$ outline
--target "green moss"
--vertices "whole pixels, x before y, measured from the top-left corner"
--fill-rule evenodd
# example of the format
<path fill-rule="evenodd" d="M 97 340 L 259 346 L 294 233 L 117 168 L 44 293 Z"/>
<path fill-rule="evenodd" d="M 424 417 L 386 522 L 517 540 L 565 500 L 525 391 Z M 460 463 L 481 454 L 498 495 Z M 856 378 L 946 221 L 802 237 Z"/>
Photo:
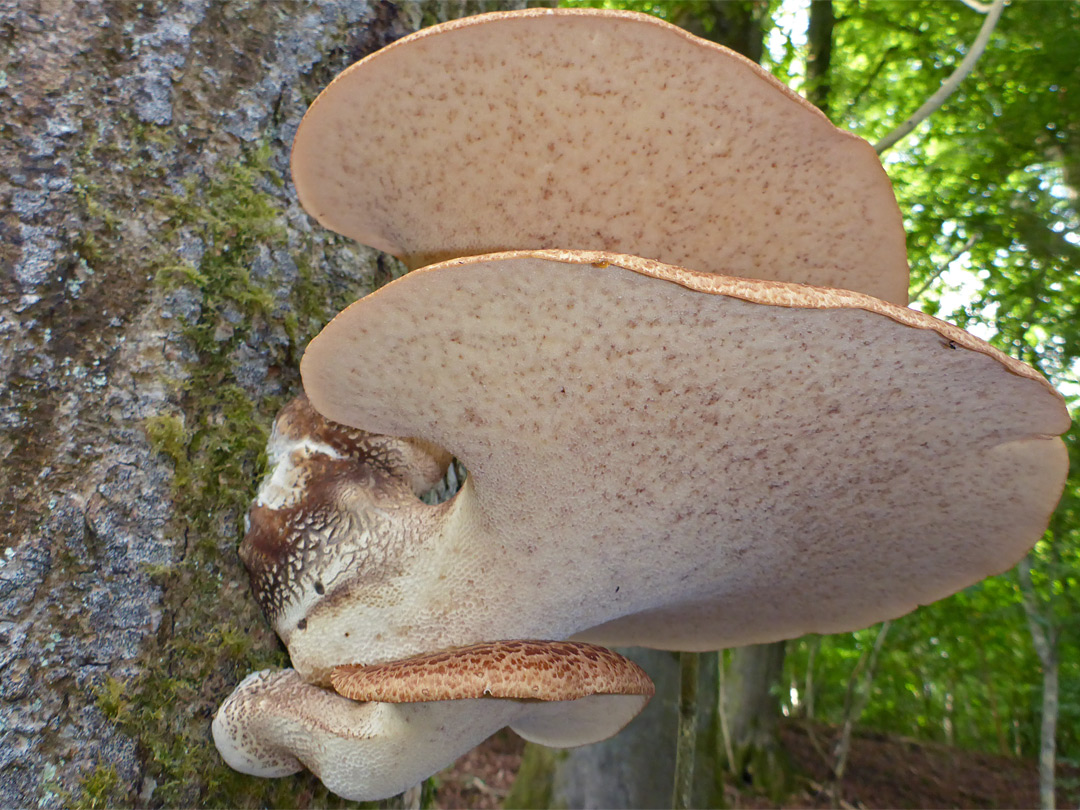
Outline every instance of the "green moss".
<path fill-rule="evenodd" d="M 245 512 L 265 467 L 265 445 L 272 418 L 283 402 L 278 398 L 255 402 L 233 378 L 232 352 L 264 329 L 275 305 L 272 293 L 248 271 L 261 248 L 284 249 L 286 235 L 275 191 L 282 183 L 270 166 L 269 147 L 254 148 L 216 178 L 185 184 L 185 191 L 159 202 L 166 219 L 165 244 L 175 244 L 181 231 L 200 240 L 206 248 L 198 265 L 160 261 L 156 279 L 161 288 L 192 287 L 202 304 L 197 320 L 184 326 L 184 337 L 198 356 L 175 391 L 181 412 L 154 416 L 143 425 L 150 444 L 173 465 L 174 542 L 186 551 L 175 565 L 154 567 L 150 575 L 164 589 L 162 631 L 143 653 L 142 674 L 130 680 L 107 679 L 98 691 L 98 704 L 106 716 L 137 741 L 148 774 L 158 783 L 150 803 L 167 806 L 293 807 L 346 805 L 306 773 L 278 780 L 256 779 L 238 773 L 225 766 L 211 740 L 210 725 L 214 710 L 244 676 L 254 670 L 288 665 L 287 657 L 250 596 L 246 573 L 236 554 Z M 289 369 L 312 325 L 331 315 L 309 288 L 310 274 L 297 285 L 303 317 L 292 319 L 291 347 L 265 349 L 282 355 L 268 358 L 272 364 Z M 84 789 L 103 787 L 105 776 L 99 774 Z"/>
<path fill-rule="evenodd" d="M 264 185 L 281 186 L 281 180 L 269 167 L 269 147 L 261 146 L 243 160 L 232 165 L 223 177 L 201 190 L 199 179 L 191 178 L 184 183 L 186 194 L 172 196 L 164 201 L 170 236 L 175 238 L 180 231 L 192 232 L 202 240 L 205 250 L 198 266 L 187 263 L 166 263 L 157 273 L 158 281 L 168 289 L 188 284 L 201 292 L 204 311 L 198 322 L 188 327 L 188 334 L 201 354 L 214 358 L 221 369 L 228 367 L 226 353 L 222 351 L 222 325 L 229 324 L 224 334 L 231 334 L 233 344 L 247 333 L 256 320 L 267 317 L 273 306 L 273 294 L 251 278 L 249 267 L 260 245 L 285 245 L 285 234 L 277 200 L 264 190 Z M 245 329 L 232 325 L 238 312 L 243 317 Z"/>
<path fill-rule="evenodd" d="M 126 803 L 128 796 L 128 790 L 121 785 L 115 766 L 99 766 L 82 781 L 82 793 L 78 800 L 68 806 L 76 810 L 99 810 L 118 806 L 122 803 Z"/>
<path fill-rule="evenodd" d="M 92 220 L 98 221 L 101 227 L 110 232 L 114 231 L 120 225 L 120 218 L 103 201 L 103 190 L 84 173 L 76 173 L 72 178 L 74 193 L 86 215 Z"/>
<path fill-rule="evenodd" d="M 53 778 L 47 779 L 43 785 L 44 793 L 59 801 L 61 806 L 75 810 L 97 810 L 130 805 L 133 788 L 123 785 L 117 772 L 115 765 L 104 765 L 99 763 L 94 770 L 84 776 L 80 782 L 80 789 L 76 795 L 65 789 Z"/>

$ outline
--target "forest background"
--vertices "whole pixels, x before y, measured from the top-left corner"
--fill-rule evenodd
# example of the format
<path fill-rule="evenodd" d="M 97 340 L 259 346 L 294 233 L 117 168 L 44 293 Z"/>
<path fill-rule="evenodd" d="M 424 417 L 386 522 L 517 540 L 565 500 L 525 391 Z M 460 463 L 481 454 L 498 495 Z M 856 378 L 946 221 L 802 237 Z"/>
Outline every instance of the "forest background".
<path fill-rule="evenodd" d="M 304 345 L 338 309 L 401 271 L 394 261 L 314 228 L 297 206 L 288 178 L 288 146 L 303 109 L 340 68 L 420 26 L 521 2 L 233 2 L 198 0 L 120 4 L 94 0 L 70 4 L 0 2 L 0 170 L 0 494 L 0 806 L 307 806 L 335 802 L 310 775 L 258 781 L 228 771 L 209 740 L 209 717 L 245 673 L 287 661 L 249 595 L 236 550 L 246 506 L 264 466 L 263 446 L 272 414 L 299 386 L 295 368 Z M 1022 0 L 1005 6 L 978 63 L 941 108 L 882 155 L 906 221 L 914 305 L 973 331 L 1042 370 L 1066 395 L 1076 416 L 1080 338 L 1080 2 Z M 1080 458 L 1075 427 L 1066 437 L 1073 465 L 1062 502 L 1045 537 L 1018 568 L 888 624 L 852 634 L 795 640 L 772 652 L 769 674 L 751 696 L 741 652 L 729 652 L 704 669 L 759 716 L 812 718 L 1042 761 L 1043 804 L 1077 804 L 1080 786 L 1059 777 L 1061 764 L 1080 763 Z M 868 0 L 673 2 L 617 4 L 659 16 L 748 53 L 823 108 L 835 123 L 876 143 L 905 120 L 950 77 L 999 3 Z"/>

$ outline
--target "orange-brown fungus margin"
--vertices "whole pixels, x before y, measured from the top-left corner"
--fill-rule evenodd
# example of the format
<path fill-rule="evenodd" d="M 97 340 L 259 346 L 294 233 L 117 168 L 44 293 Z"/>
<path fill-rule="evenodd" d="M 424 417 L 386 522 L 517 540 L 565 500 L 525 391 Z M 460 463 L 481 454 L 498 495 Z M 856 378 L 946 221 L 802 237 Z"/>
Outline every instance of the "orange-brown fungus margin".
<path fill-rule="evenodd" d="M 608 649 L 591 644 L 563 641 L 512 640 L 476 644 L 372 666 L 350 665 L 336 667 L 331 675 L 332 686 L 340 695 L 354 700 L 399 703 L 468 699 L 487 697 L 508 699 L 554 701 L 573 700 L 597 694 L 654 695 L 655 688 L 647 674 L 633 662 Z"/>

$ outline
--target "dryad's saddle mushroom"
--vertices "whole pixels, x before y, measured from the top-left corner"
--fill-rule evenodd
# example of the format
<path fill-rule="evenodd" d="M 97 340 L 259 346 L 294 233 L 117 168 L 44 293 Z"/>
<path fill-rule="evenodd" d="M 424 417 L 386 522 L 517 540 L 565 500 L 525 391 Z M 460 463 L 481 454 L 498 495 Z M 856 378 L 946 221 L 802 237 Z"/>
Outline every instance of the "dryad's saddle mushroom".
<path fill-rule="evenodd" d="M 957 328 L 905 307 L 906 263 L 894 200 L 865 144 L 842 133 L 746 61 L 641 15 L 543 11 L 485 16 L 420 32 L 347 70 L 317 101 L 299 133 L 293 159 L 300 198 L 325 224 L 417 262 L 454 257 L 410 274 L 347 308 L 310 344 L 301 366 L 306 394 L 278 417 L 270 450 L 273 471 L 263 483 L 241 551 L 257 597 L 290 652 L 294 671 L 255 673 L 240 685 L 214 719 L 214 737 L 228 764 L 252 774 L 281 775 L 308 766 L 336 793 L 363 800 L 392 795 L 433 772 L 503 724 L 548 745 L 576 745 L 616 733 L 652 694 L 645 674 L 598 644 L 702 650 L 861 627 L 908 611 L 1012 566 L 1042 534 L 1065 481 L 1064 401 L 1038 373 Z M 445 503 L 430 506 L 417 497 L 441 479 L 453 454 L 469 471 L 463 488 Z M 514 127 L 540 139 L 490 158 Z M 577 128 L 582 106 L 602 111 L 589 132 Z M 608 156 L 637 151 L 636 174 Z M 486 169 L 482 186 L 469 186 L 470 160 Z M 416 81 L 414 56 L 436 66 Z M 689 94 L 700 82 L 712 100 Z"/>

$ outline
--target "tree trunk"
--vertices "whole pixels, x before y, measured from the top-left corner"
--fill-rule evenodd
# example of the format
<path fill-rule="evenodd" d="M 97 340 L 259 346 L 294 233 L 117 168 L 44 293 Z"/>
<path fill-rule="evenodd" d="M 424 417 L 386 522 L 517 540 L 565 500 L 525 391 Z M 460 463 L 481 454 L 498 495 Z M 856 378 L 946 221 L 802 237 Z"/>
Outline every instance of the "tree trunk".
<path fill-rule="evenodd" d="M 778 724 L 780 712 L 779 686 L 782 681 L 786 642 L 777 643 L 733 649 L 727 671 L 724 709 L 731 738 L 731 747 L 734 760 L 727 763 L 728 769 L 741 783 L 778 800 L 787 790 L 789 764 L 778 739 Z"/>
<path fill-rule="evenodd" d="M 768 11 L 764 5 L 753 0 L 691 0 L 675 3 L 675 12 L 670 16 L 673 23 L 698 36 L 716 42 L 740 53 L 755 62 L 761 62 L 764 44 L 762 17 Z"/>
<path fill-rule="evenodd" d="M 835 20 L 832 0 L 811 0 L 808 30 L 807 75 L 806 95 L 808 100 L 829 116 L 830 112 L 829 104 L 831 92 L 830 71 L 834 24 Z"/>
<path fill-rule="evenodd" d="M 267 427 L 277 406 L 298 389 L 297 361 L 305 343 L 332 313 L 364 292 L 383 260 L 374 252 L 327 235 L 301 212 L 288 181 L 289 143 L 306 106 L 338 70 L 436 16 L 479 10 L 480 3 L 246 2 L 179 0 L 148 2 L 2 0 L 5 47 L 0 58 L 0 101 L 4 109 L 0 147 L 0 387 L 0 541 L 0 806 L 245 806 L 323 802 L 326 796 L 311 776 L 258 781 L 224 767 L 209 737 L 209 718 L 246 672 L 285 661 L 280 645 L 258 612 L 236 553 L 242 518 L 259 472 Z"/>
<path fill-rule="evenodd" d="M 673 791 L 671 805 L 676 810 L 687 810 L 693 806 L 694 778 L 697 750 L 697 721 L 699 710 L 700 653 L 683 652 L 679 654 L 680 674 L 680 687 L 678 711 L 675 768 Z"/>
<path fill-rule="evenodd" d="M 664 651 L 633 648 L 620 651 L 646 669 L 656 685 L 656 694 L 644 710 L 623 732 L 601 743 L 560 752 L 534 745 L 527 746 L 524 761 L 504 806 L 515 808 L 635 808 L 671 806 L 674 780 L 680 686 L 679 655 Z M 719 783 L 714 779 L 717 769 L 716 685 L 717 681 L 716 655 L 702 654 L 699 671 L 696 754 L 691 807 L 720 807 Z"/>
<path fill-rule="evenodd" d="M 1026 557 L 1017 568 L 1025 610 L 1034 645 L 1042 666 L 1043 676 L 1043 690 L 1041 712 L 1039 766 L 1040 803 L 1042 810 L 1054 810 L 1056 802 L 1055 792 L 1056 774 L 1056 733 L 1059 710 L 1059 660 L 1057 632 L 1040 613 L 1036 592 L 1032 582 L 1030 557 Z"/>

